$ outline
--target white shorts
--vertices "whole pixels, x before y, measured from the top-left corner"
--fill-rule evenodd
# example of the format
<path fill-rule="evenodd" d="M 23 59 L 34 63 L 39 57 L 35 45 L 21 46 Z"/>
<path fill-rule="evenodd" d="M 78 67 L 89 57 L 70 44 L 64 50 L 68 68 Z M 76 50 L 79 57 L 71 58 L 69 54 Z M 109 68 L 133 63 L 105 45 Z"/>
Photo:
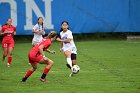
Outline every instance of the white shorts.
<path fill-rule="evenodd" d="M 69 51 L 74 54 L 77 54 L 77 48 L 76 47 L 68 48 L 64 47 L 62 48 L 63 52 L 68 51 Z"/>
<path fill-rule="evenodd" d="M 37 44 L 38 43 L 40 43 L 36 41 L 32 41 L 32 44 L 33 46 Z"/>

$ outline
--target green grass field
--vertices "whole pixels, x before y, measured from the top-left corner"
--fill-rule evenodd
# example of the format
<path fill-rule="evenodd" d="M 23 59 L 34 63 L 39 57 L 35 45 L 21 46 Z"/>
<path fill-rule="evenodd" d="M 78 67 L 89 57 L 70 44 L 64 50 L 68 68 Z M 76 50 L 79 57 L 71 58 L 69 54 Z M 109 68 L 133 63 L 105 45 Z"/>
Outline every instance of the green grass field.
<path fill-rule="evenodd" d="M 65 66 L 66 62 L 66 61 L 63 54 L 59 53 L 59 43 L 55 42 L 54 42 L 50 48 L 51 49 L 56 50 L 57 54 L 53 55 L 46 53 L 46 57 L 47 56 L 55 62 L 55 63 L 48 75 L 47 78 L 49 81 L 49 83 L 44 83 L 39 80 L 41 75 L 44 68 L 44 65 L 38 65 L 38 68 L 27 81 L 28 82 L 22 83 L 20 81 L 22 77 L 23 77 L 25 73 L 30 67 L 27 62 L 28 62 L 27 55 L 31 47 L 31 43 L 16 43 L 15 48 L 13 52 L 13 60 L 12 64 L 10 68 L 7 67 L 6 63 L 6 59 L 4 63 L 0 61 L 0 93 L 140 93 L 140 41 L 137 41 L 110 40 L 106 41 L 82 41 L 78 42 L 77 40 L 76 44 L 78 49 L 77 62 L 81 69 L 80 73 L 71 78 L 67 76 L 70 74 L 70 70 Z M 0 58 L 2 55 L 2 49 L 0 49 Z"/>

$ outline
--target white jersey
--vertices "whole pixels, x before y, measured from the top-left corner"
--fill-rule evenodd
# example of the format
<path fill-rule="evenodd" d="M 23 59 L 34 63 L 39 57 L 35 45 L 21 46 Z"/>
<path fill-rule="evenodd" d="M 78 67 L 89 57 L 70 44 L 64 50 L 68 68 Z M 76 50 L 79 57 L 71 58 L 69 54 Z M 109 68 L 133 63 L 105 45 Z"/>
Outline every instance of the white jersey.
<path fill-rule="evenodd" d="M 60 32 L 61 39 L 63 40 L 67 39 L 71 39 L 70 43 L 64 43 L 63 41 L 63 49 L 62 47 L 63 51 L 69 50 L 67 51 L 71 51 L 71 53 L 73 53 L 77 54 L 76 50 L 77 52 L 77 49 L 74 42 L 72 32 L 69 30 L 65 31 L 67 32 L 62 32 L 64 31 Z"/>
<path fill-rule="evenodd" d="M 34 36 L 32 41 L 32 45 L 34 45 L 42 41 L 43 37 L 44 36 L 34 33 Z M 39 30 L 43 31 L 43 35 L 45 35 L 45 32 L 43 27 L 41 26 L 43 25 L 36 24 L 33 28 L 33 30 L 37 31 L 41 31 Z"/>

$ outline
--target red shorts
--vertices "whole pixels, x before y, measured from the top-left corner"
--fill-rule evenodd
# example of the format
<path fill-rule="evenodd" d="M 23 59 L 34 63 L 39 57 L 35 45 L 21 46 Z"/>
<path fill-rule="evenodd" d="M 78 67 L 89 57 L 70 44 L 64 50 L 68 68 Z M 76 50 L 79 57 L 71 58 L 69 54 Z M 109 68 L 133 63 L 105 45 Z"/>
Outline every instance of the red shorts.
<path fill-rule="evenodd" d="M 42 55 L 38 54 L 37 56 L 36 53 L 35 53 L 31 51 L 30 51 L 28 55 L 29 64 L 30 63 L 36 64 L 43 58 Z"/>
<path fill-rule="evenodd" d="M 9 40 L 11 41 L 4 39 L 2 41 L 2 48 L 5 48 L 14 47 L 14 40 L 13 39 Z"/>

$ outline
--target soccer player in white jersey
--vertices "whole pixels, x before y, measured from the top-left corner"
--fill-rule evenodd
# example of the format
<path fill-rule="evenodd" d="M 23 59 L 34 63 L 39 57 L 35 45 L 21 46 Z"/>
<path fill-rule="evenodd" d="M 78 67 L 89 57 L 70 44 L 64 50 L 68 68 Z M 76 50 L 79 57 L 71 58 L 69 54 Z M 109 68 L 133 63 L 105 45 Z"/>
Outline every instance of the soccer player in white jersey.
<path fill-rule="evenodd" d="M 38 18 L 38 23 L 33 27 L 32 31 L 34 34 L 33 41 L 32 39 L 32 44 L 33 46 L 42 41 L 43 37 L 42 35 L 45 35 L 45 33 L 43 25 L 43 18 L 41 17 Z"/>
<path fill-rule="evenodd" d="M 67 64 L 66 64 L 68 68 L 72 69 L 70 68 L 74 65 L 76 65 L 76 57 L 77 51 L 76 53 L 77 49 L 74 42 L 72 32 L 69 30 L 68 25 L 69 25 L 67 21 L 63 21 L 61 25 L 60 35 L 61 39 L 60 38 L 56 38 L 58 39 L 56 40 L 61 42 L 60 47 L 60 52 L 62 52 L 63 51 L 66 58 Z M 72 72 L 69 76 L 71 77 L 73 74 Z"/>

